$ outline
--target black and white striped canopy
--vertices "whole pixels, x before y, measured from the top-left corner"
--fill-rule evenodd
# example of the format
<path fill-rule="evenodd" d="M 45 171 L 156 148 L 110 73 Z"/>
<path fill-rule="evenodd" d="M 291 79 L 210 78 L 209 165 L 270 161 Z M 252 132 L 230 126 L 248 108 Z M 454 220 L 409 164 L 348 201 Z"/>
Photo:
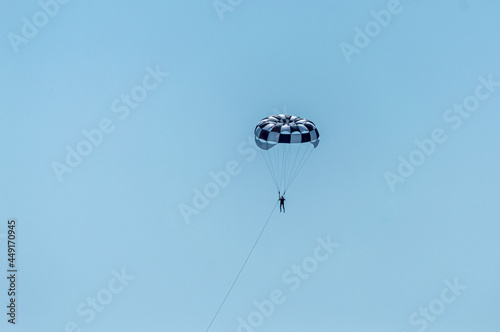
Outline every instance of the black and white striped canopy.
<path fill-rule="evenodd" d="M 263 150 L 267 150 L 279 143 L 289 144 L 296 143 L 305 143 L 310 142 L 316 147 L 319 143 L 319 133 L 314 123 L 306 119 L 291 115 L 277 114 L 263 119 L 258 123 L 254 131 L 256 144 Z"/>

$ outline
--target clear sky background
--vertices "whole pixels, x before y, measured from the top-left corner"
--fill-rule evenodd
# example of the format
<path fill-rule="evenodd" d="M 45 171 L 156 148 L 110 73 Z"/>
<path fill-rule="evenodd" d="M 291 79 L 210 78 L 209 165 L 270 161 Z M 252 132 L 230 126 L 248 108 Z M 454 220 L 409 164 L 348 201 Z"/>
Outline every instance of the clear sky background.
<path fill-rule="evenodd" d="M 284 300 L 253 331 L 344 331 L 348 332 L 431 331 L 499 331 L 500 277 L 500 174 L 500 86 L 478 88 L 489 96 L 455 128 L 443 118 L 454 104 L 474 95 L 480 76 L 500 83 L 499 1 L 402 1 L 388 25 L 372 33 L 370 44 L 347 57 L 341 51 L 342 42 L 355 46 L 356 27 L 362 29 L 374 19 L 370 12 L 388 9 L 388 1 L 243 1 L 219 17 L 211 1 L 74 1 L 49 8 L 54 16 L 45 21 L 38 1 L 4 2 L 0 14 L 0 241 L 1 276 L 7 273 L 6 231 L 8 218 L 17 218 L 17 325 L 7 324 L 7 279 L 0 282 L 1 330 L 31 332 L 80 331 L 205 331 L 274 205 L 277 195 L 264 161 L 248 141 L 258 120 L 275 113 L 288 113 L 314 120 L 321 134 L 321 142 L 287 194 L 287 214 L 275 214 L 210 331 L 238 331 L 238 317 L 247 320 L 256 309 L 254 302 L 268 300 L 273 290 L 282 290 Z M 399 156 L 406 158 L 419 147 L 413 141 L 428 139 L 435 128 L 441 128 L 447 138 L 392 192 L 384 176 L 387 171 L 398 175 Z M 213 181 L 209 173 L 222 171 L 232 161 L 237 161 L 240 172 L 187 223 L 178 207 L 193 204 L 194 193 Z M 104 119 L 109 119 L 113 130 L 59 182 L 52 163 L 66 164 L 67 146 L 73 149 Z M 295 266 L 312 260 L 319 237 L 341 244 L 326 261 L 320 262 L 295 291 L 282 279 Z M 170 73 L 126 116 L 112 111 L 125 104 L 118 100 L 142 83 L 149 68 Z M 22 27 L 34 17 L 44 26 L 13 48 L 12 32 L 23 38 Z M 94 310 L 86 301 L 96 297 L 106 304 Z M 123 271 L 131 280 L 120 283 L 115 276 Z M 449 290 L 449 284 L 457 283 L 463 288 Z"/>

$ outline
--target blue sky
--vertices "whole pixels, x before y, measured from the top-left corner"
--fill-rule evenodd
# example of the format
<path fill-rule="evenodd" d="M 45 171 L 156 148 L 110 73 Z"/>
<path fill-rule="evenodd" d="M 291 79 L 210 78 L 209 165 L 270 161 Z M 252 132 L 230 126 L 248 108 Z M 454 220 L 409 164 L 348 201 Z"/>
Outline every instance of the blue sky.
<path fill-rule="evenodd" d="M 256 122 L 272 114 L 288 113 L 314 120 L 321 134 L 321 141 L 287 194 L 287 214 L 275 214 L 210 331 L 462 331 L 499 331 L 500 230 L 499 221 L 500 78 L 498 37 L 500 4 L 493 1 L 318 1 L 228 1 L 213 2 L 159 1 L 124 1 L 117 3 L 42 0 L 5 4 L 1 14 L 0 137 L 0 238 L 3 255 L 1 269 L 6 273 L 6 235 L 8 218 L 17 219 L 18 289 L 16 326 L 6 322 L 7 280 L 2 281 L 2 329 L 20 331 L 205 331 L 275 203 L 276 192 L 264 161 L 250 141 Z M 229 167 L 238 170 L 209 202 L 186 220 L 179 207 L 193 205 L 194 193 L 213 182 L 211 175 Z M 254 302 L 267 304 L 276 293 L 273 313 L 261 313 Z M 86 153 L 70 167 L 67 161 L 68 148 Z M 440 130 L 442 141 L 429 143 L 435 130 Z M 418 163 L 405 175 L 401 163 Z M 305 266 L 308 279 L 292 272 Z M 435 147 L 423 152 L 415 140 Z M 358 51 L 345 55 L 345 44 Z M 340 245 L 334 248 L 321 246 L 327 241 Z M 94 145 L 83 132 L 93 133 Z M 138 102 L 125 100 L 133 94 Z"/>

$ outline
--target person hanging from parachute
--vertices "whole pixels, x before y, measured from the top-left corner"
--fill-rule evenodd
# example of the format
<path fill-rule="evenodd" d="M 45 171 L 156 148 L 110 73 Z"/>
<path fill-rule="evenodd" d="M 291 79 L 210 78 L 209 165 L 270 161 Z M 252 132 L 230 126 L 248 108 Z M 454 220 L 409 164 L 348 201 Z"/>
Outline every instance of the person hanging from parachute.
<path fill-rule="evenodd" d="M 285 200 L 284 196 L 282 196 L 279 198 L 280 204 L 280 213 L 281 213 L 283 209 L 283 213 L 285 213 L 285 208 L 284 203 L 286 199 Z"/>
<path fill-rule="evenodd" d="M 276 202 L 271 213 L 264 224 L 258 236 L 237 275 L 218 308 L 207 328 L 205 332 L 208 332 L 227 299 L 270 220 L 276 208 L 278 202 L 280 202 L 280 212 L 285 212 L 284 201 L 286 200 L 284 197 L 287 191 L 311 153 L 319 145 L 319 133 L 314 123 L 306 119 L 291 115 L 278 114 L 262 119 L 257 125 L 254 131 L 256 144 L 260 149 L 270 171 L 278 192 L 279 198 Z"/>
<path fill-rule="evenodd" d="M 297 176 L 302 167 L 312 152 L 319 145 L 319 133 L 316 126 L 312 121 L 292 115 L 276 114 L 263 119 L 257 124 L 254 131 L 256 144 L 260 149 L 278 191 L 280 204 L 280 211 L 285 212 L 284 202 L 285 200 L 284 195 Z"/>

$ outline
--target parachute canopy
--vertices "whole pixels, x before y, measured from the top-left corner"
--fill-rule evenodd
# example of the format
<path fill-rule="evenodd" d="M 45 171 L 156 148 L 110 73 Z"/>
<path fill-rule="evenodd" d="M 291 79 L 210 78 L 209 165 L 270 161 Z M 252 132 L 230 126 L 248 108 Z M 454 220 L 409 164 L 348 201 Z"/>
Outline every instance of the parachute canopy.
<path fill-rule="evenodd" d="M 305 162 L 311 153 L 319 144 L 319 133 L 315 125 L 312 121 L 292 115 L 276 114 L 263 119 L 258 123 L 254 131 L 256 144 L 260 149 L 272 176 L 278 191 L 284 194 L 295 179 Z"/>

